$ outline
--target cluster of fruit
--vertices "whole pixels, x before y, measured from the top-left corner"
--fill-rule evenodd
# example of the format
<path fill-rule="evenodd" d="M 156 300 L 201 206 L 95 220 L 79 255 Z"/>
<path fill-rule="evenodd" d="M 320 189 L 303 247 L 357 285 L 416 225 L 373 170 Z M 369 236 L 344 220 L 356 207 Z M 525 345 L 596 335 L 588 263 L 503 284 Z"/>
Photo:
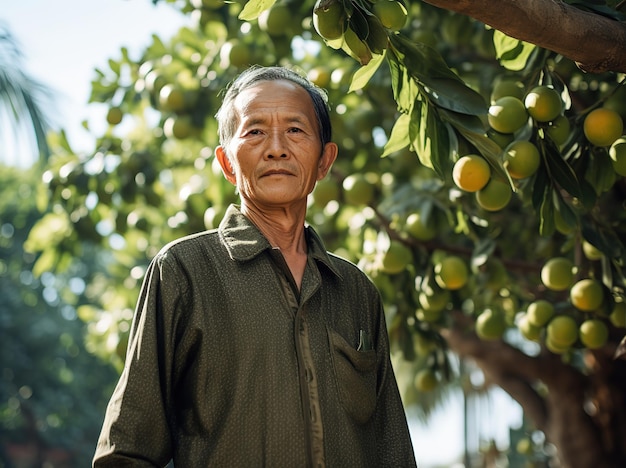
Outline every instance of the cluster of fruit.
<path fill-rule="evenodd" d="M 538 139 L 547 140 L 557 148 L 562 148 L 574 134 L 571 123 L 564 113 L 565 107 L 564 100 L 554 87 L 540 84 L 526 93 L 521 83 L 510 80 L 502 80 L 493 87 L 487 119 L 489 125 L 488 136 L 502 148 L 499 162 L 511 181 L 495 173 L 493 163 L 479 154 L 468 154 L 461 157 L 454 164 L 452 177 L 455 184 L 464 191 L 474 193 L 478 205 L 488 211 L 499 211 L 508 205 L 513 195 L 511 183 L 534 175 L 542 164 L 542 152 L 536 143 Z M 626 175 L 626 136 L 622 136 L 624 128 L 622 118 L 615 110 L 601 107 L 589 111 L 580 116 L 583 123 L 583 133 L 588 143 L 594 146 L 607 148 L 616 174 Z M 530 131 L 529 121 L 538 132 Z"/>
<path fill-rule="evenodd" d="M 347 0 L 318 0 L 313 11 L 313 25 L 318 33 L 330 47 L 343 50 L 362 64 L 367 64 L 372 58 L 372 54 L 380 54 L 387 48 L 388 36 L 388 31 L 398 31 L 404 27 L 407 21 L 408 13 L 406 6 L 403 1 L 393 0 L 379 0 L 372 2 L 355 2 Z"/>
<path fill-rule="evenodd" d="M 544 341 L 550 351 L 560 354 L 579 344 L 588 349 L 596 349 L 605 345 L 609 335 L 608 321 L 617 327 L 626 328 L 626 302 L 613 298 L 601 282 L 593 278 L 576 279 L 575 265 L 568 257 L 554 257 L 546 262 L 541 271 L 541 281 L 548 290 L 558 292 L 569 291 L 569 305 L 573 306 L 574 310 L 568 307 L 558 313 L 553 303 L 545 299 L 538 299 L 530 303 L 518 322 L 518 328 L 525 338 L 534 341 Z M 586 243 L 582 248 L 589 259 L 598 259 L 598 254 L 591 245 Z"/>

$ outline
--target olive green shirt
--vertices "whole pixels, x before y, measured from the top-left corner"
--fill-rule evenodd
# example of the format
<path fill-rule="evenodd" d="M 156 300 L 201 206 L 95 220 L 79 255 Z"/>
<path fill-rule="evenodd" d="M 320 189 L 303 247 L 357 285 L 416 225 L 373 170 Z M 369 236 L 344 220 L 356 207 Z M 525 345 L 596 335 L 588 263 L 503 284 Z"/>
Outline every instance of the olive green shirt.
<path fill-rule="evenodd" d="M 389 345 L 381 299 L 373 284 L 354 264 L 327 253 L 322 242 L 312 228 L 306 227 L 308 261 L 299 292 L 282 256 L 237 208 L 231 205 L 218 229 L 186 237 L 165 247 L 152 262 L 145 277 L 132 326 L 126 364 L 107 409 L 93 464 L 98 467 L 165 466 L 171 459 L 176 467 L 410 467 L 416 465 L 405 415 L 389 357 Z"/>

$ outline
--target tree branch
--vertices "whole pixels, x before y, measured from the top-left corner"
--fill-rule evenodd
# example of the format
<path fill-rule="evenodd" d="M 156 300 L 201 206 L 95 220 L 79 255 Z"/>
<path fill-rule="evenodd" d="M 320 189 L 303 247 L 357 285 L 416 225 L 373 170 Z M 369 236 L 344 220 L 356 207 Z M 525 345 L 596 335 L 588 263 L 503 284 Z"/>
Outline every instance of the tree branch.
<path fill-rule="evenodd" d="M 424 0 L 429 4 L 471 17 L 517 39 L 525 41 L 555 52 L 575 61 L 582 70 L 593 73 L 600 73 L 608 71 L 626 72 L 626 24 L 598 14 L 587 12 L 567 4 L 559 0 L 499 0 L 496 6 L 492 0 Z"/>

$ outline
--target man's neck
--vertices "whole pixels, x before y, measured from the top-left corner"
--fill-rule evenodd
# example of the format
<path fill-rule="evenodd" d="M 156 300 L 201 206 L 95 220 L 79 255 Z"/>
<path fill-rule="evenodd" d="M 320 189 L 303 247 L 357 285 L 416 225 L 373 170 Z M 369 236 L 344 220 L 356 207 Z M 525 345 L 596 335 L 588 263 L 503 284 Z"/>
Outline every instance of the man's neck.
<path fill-rule="evenodd" d="M 304 226 L 306 211 L 306 206 L 291 208 L 277 207 L 268 209 L 248 204 L 242 202 L 241 211 L 251 222 L 257 226 L 273 247 L 278 247 L 285 256 L 293 256 L 302 255 L 306 256 L 307 251 L 304 230 Z"/>

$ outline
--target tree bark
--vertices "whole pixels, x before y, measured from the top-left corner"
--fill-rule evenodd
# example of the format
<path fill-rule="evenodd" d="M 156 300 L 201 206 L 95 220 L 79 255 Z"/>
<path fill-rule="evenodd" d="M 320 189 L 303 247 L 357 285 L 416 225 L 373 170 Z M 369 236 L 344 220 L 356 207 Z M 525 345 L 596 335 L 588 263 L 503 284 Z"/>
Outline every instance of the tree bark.
<path fill-rule="evenodd" d="M 626 72 L 626 24 L 595 13 L 588 12 L 569 5 L 559 0 L 500 0 L 496 2 L 492 0 L 423 0 L 432 5 L 471 17 L 517 39 L 525 41 L 560 54 L 576 62 L 583 71 L 594 73 L 601 73 L 609 71 Z"/>
<path fill-rule="evenodd" d="M 525 413 L 533 423 L 557 449 L 562 468 L 587 468 L 591 467 L 616 468 L 625 466 L 626 454 L 621 446 L 626 429 L 624 386 L 626 363 L 611 359 L 610 354 L 594 356 L 589 374 L 584 374 L 559 356 L 546 351 L 536 356 L 530 356 L 501 340 L 489 341 L 481 340 L 473 330 L 473 323 L 469 318 L 459 313 L 454 315 L 453 326 L 441 331 L 451 350 L 463 358 L 470 358 L 481 368 L 487 381 L 500 387 L 521 405 Z M 547 388 L 547 395 L 540 392 L 538 385 L 541 381 Z"/>

